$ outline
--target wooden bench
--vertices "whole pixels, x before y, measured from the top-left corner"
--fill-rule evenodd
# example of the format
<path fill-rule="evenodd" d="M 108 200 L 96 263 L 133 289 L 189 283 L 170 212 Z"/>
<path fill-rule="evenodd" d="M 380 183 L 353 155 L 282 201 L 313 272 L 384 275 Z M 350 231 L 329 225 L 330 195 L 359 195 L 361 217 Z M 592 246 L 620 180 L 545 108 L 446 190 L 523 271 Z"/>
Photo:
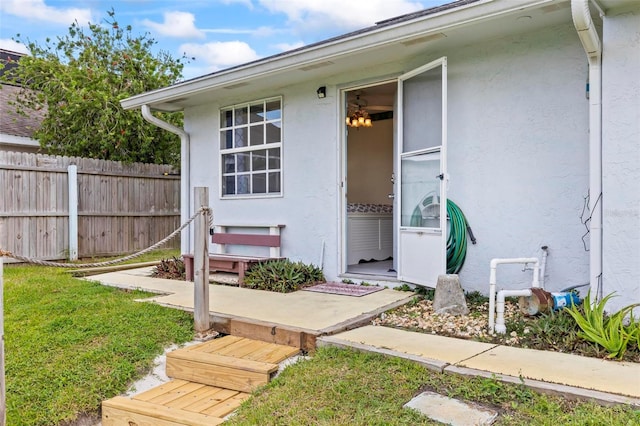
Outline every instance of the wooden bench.
<path fill-rule="evenodd" d="M 209 256 L 209 270 L 212 271 L 237 273 L 239 286 L 243 285 L 246 271 L 254 264 L 283 259 L 280 255 L 281 239 L 281 230 L 286 225 L 217 225 L 213 228 L 212 241 L 215 253 Z M 260 247 L 269 247 L 269 256 L 250 256 L 239 254 L 230 254 L 226 251 L 228 245 Z M 183 254 L 186 276 L 186 280 L 193 281 L 194 275 L 194 265 L 193 254 Z M 227 228 L 260 228 L 269 230 L 269 234 L 237 233 L 229 232 Z"/>

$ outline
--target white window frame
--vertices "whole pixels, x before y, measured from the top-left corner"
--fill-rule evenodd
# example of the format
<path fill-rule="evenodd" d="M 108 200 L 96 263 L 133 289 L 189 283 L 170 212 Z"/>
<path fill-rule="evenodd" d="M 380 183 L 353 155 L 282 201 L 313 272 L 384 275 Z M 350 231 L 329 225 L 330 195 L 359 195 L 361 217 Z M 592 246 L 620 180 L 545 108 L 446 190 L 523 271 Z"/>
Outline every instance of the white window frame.
<path fill-rule="evenodd" d="M 277 96 L 226 106 L 220 108 L 218 116 L 219 124 L 218 138 L 219 144 L 219 195 L 222 200 L 249 198 L 274 198 L 283 196 L 283 151 L 282 147 L 283 135 L 283 96 Z M 251 161 L 249 161 L 249 171 L 245 172 L 234 171 L 233 173 L 226 172 L 224 160 L 225 155 L 241 153 L 251 153 L 256 151 L 278 149 L 280 153 L 279 162 L 279 169 L 269 169 L 269 161 L 266 161 L 265 170 L 253 171 Z M 250 107 L 262 103 L 266 109 L 267 103 L 278 101 L 280 105 L 280 117 L 252 123 L 250 119 Z M 280 176 L 278 192 L 265 192 L 253 193 L 252 175 L 266 173 L 266 188 L 269 189 L 269 170 L 278 171 Z M 235 194 L 224 194 L 224 181 L 226 177 L 244 175 L 249 176 L 249 183 L 250 189 L 248 193 L 237 194 L 237 188 L 238 183 L 236 178 Z M 235 146 L 236 129 L 247 128 L 247 145 L 242 147 L 222 148 L 223 132 L 231 130 L 233 141 L 231 146 Z M 250 128 L 256 126 L 264 126 L 265 130 L 262 134 L 266 142 L 258 145 L 251 145 L 250 136 Z M 266 126 L 272 123 L 279 123 L 280 134 L 279 142 L 266 143 L 267 134 Z M 248 109 L 249 113 L 246 124 L 235 124 L 235 111 L 244 107 Z M 233 110 L 231 126 L 224 126 L 222 118 L 223 111 Z"/>

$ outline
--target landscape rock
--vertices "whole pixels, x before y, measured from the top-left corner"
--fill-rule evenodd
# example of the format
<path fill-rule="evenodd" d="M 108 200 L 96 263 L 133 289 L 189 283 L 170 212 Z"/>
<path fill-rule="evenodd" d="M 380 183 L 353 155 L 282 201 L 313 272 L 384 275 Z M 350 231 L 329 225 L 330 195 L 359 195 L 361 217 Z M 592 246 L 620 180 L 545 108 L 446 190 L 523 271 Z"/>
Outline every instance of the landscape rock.
<path fill-rule="evenodd" d="M 469 312 L 466 302 L 465 296 L 457 274 L 449 274 L 445 275 L 440 275 L 437 282 L 433 304 L 434 311 L 439 314 L 462 315 L 467 315 Z"/>

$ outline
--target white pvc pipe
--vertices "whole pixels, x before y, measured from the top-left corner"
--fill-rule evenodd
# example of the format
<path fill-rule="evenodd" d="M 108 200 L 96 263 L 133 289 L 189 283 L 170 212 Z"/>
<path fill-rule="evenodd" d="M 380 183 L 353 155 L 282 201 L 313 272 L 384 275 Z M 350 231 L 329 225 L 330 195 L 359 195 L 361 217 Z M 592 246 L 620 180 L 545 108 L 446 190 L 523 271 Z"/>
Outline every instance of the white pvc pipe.
<path fill-rule="evenodd" d="M 589 274 L 591 298 L 594 303 L 600 299 L 599 282 L 602 277 L 602 143 L 602 99 L 601 63 L 602 47 L 601 42 L 591 17 L 588 0 L 572 0 L 571 5 L 573 22 L 588 58 L 589 68 L 589 202 L 589 208 L 591 216 L 590 223 L 590 270 Z"/>
<path fill-rule="evenodd" d="M 156 126 L 175 134 L 179 136 L 181 140 L 181 183 L 180 187 L 181 195 L 180 209 L 181 213 L 181 224 L 185 223 L 190 217 L 189 211 L 190 207 L 190 138 L 187 132 L 171 124 L 161 120 L 152 114 L 149 106 L 145 104 L 141 106 L 141 110 L 143 118 L 150 123 Z M 181 253 L 185 254 L 190 253 L 190 230 L 187 228 L 181 232 Z"/>
<path fill-rule="evenodd" d="M 532 287 L 539 287 L 539 260 L 536 258 L 495 258 L 490 261 L 490 277 L 489 300 L 489 313 L 488 326 L 490 334 L 494 332 L 495 314 L 496 283 L 497 279 L 497 266 L 501 264 L 525 264 L 534 263 L 534 270 L 532 283 Z"/>
<path fill-rule="evenodd" d="M 548 247 L 546 246 L 541 247 L 542 251 L 543 251 L 540 269 L 540 276 L 539 280 L 540 284 L 540 288 L 544 289 L 545 288 L 544 284 L 546 271 L 546 265 L 548 253 Z"/>
<path fill-rule="evenodd" d="M 505 303 L 505 297 L 514 297 L 525 296 L 529 297 L 532 295 L 532 291 L 529 289 L 524 289 L 520 290 L 502 290 L 497 293 L 497 308 L 496 306 L 497 314 L 495 329 L 495 333 L 506 334 L 506 329 L 504 317 Z"/>

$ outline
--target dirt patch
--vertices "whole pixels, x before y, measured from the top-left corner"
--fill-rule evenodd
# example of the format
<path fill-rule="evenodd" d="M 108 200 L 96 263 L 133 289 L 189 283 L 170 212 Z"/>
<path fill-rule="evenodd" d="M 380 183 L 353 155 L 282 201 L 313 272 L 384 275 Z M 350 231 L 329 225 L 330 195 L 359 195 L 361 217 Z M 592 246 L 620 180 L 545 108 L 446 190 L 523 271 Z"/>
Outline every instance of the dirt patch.
<path fill-rule="evenodd" d="M 101 426 L 101 418 L 98 414 L 93 414 L 81 413 L 76 420 L 60 423 L 56 426 Z"/>

